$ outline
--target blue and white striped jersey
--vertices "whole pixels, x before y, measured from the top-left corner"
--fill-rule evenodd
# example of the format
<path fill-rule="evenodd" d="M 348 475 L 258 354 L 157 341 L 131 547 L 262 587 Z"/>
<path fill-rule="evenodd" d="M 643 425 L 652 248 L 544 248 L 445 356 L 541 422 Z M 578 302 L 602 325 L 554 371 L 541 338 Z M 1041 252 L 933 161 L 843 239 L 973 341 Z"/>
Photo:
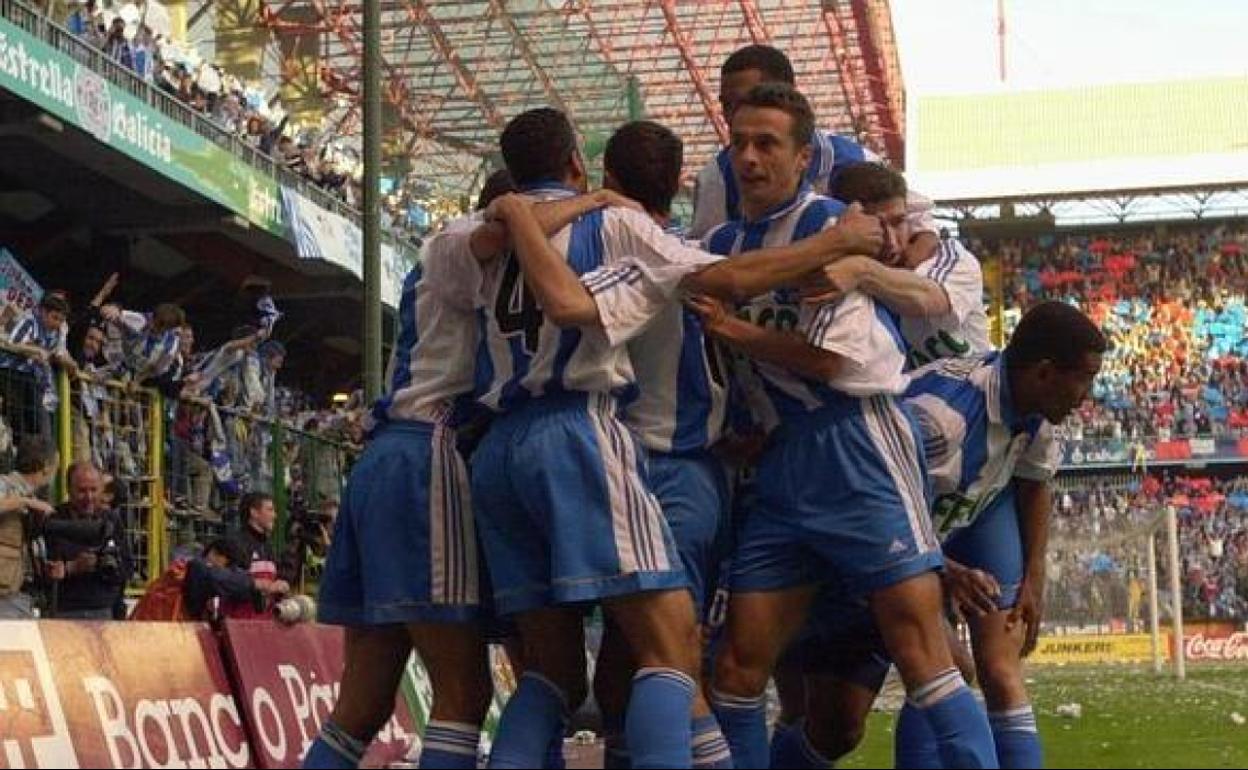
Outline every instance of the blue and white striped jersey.
<path fill-rule="evenodd" d="M 740 195 L 731 165 L 729 148 L 723 148 L 698 174 L 696 182 L 693 221 L 689 229 L 690 238 L 703 238 L 717 226 L 730 220 L 740 219 Z M 805 181 L 815 192 L 827 194 L 835 172 L 846 166 L 865 161 L 876 161 L 880 158 L 851 139 L 826 131 L 816 131 L 811 144 L 812 156 L 805 173 Z"/>
<path fill-rule="evenodd" d="M 862 397 L 883 394 L 900 394 L 904 389 L 904 347 L 893 316 L 867 295 L 854 291 L 836 303 L 817 306 L 802 305 L 798 291 L 784 288 L 755 298 L 738 311 L 756 325 L 802 333 L 812 345 L 841 355 L 846 362 L 836 380 L 825 384 L 811 381 L 773 364 L 749 360 L 745 366 L 739 356 L 732 371 L 756 422 L 763 430 L 772 430 L 781 420 L 796 418 L 846 396 Z M 754 221 L 730 221 L 715 229 L 706 240 L 710 252 L 731 255 L 765 247 L 782 246 L 810 236 L 833 224 L 844 207 L 840 202 L 815 194 L 806 186 L 796 197 Z"/>
<path fill-rule="evenodd" d="M 622 417 L 647 449 L 656 452 L 691 452 L 708 448 L 718 440 L 723 430 L 728 394 L 725 362 L 721 360 L 719 348 L 704 335 L 700 320 L 695 314 L 673 301 L 662 308 L 643 332 L 628 343 L 628 351 L 633 365 L 639 392 L 636 400 L 627 406 Z M 608 304 L 612 294 L 630 291 L 629 283 L 621 283 L 596 295 L 601 304 Z M 683 240 L 683 232 L 677 227 L 668 227 L 665 232 Z M 592 286 L 594 273 L 585 278 Z"/>
<path fill-rule="evenodd" d="M 467 237 L 482 221 L 474 216 L 455 220 L 428 241 L 421 262 L 405 276 L 399 306 L 398 323 L 385 395 L 373 406 L 368 430 L 387 420 L 454 421 L 456 399 L 472 393 L 479 336 L 475 310 L 482 276 L 478 261 L 471 254 Z"/>
<path fill-rule="evenodd" d="M 561 328 L 549 322 L 524 282 L 518 258 L 512 253 L 484 266 L 483 305 L 478 312 L 483 342 L 477 368 L 478 388 L 482 404 L 496 411 L 507 411 L 532 398 L 571 392 L 612 394 L 626 402 L 636 395 L 636 375 L 625 343 L 645 329 L 672 300 L 682 277 L 721 260 L 667 234 L 644 213 L 622 208 L 611 208 L 587 213 L 550 239 L 598 303 L 601 326 L 585 329 Z M 527 193 L 543 201 L 575 195 L 571 190 L 550 186 Z"/>
<path fill-rule="evenodd" d="M 951 313 L 935 317 L 902 317 L 901 331 L 909 349 L 907 361 L 910 368 L 917 368 L 937 360 L 950 357 L 981 357 L 992 350 L 983 298 L 983 277 L 979 261 L 955 238 L 942 238 L 934 256 L 914 269 L 917 274 L 930 278 L 944 288 L 950 301 Z"/>
<path fill-rule="evenodd" d="M 993 352 L 981 358 L 946 358 L 914 372 L 905 397 L 921 425 L 929 475 L 933 482 L 935 504 L 932 509 L 937 532 L 943 538 L 953 531 L 971 524 L 1014 477 L 1039 481 L 1049 481 L 1056 471 L 1058 448 L 1049 425 L 1041 416 L 1017 414 L 1011 398 L 1003 354 Z"/>
<path fill-rule="evenodd" d="M 158 377 L 171 370 L 177 361 L 180 342 L 177 328 L 157 332 L 153 330 L 151 314 L 123 310 L 115 326 L 120 328 L 125 365 L 132 375 L 146 370 L 150 377 Z"/>

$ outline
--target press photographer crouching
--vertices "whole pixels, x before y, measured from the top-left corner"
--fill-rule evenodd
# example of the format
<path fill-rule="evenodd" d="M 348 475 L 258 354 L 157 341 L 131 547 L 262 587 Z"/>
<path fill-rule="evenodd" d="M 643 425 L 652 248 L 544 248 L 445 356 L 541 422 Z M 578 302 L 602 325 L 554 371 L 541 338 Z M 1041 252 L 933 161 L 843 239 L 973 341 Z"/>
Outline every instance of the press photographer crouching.
<path fill-rule="evenodd" d="M 50 444 L 40 438 L 26 437 L 18 448 L 14 472 L 0 476 L 0 619 L 28 619 L 34 617 L 36 587 L 30 549 L 32 533 L 41 525 L 43 519 L 54 513 L 52 506 L 36 497 L 45 490 L 57 471 L 58 454 Z"/>
<path fill-rule="evenodd" d="M 49 582 L 48 615 L 54 618 L 111 620 L 133 570 L 133 562 L 119 515 L 104 505 L 102 473 L 90 462 L 79 462 L 70 466 L 68 473 L 70 501 L 58 507 L 56 515 L 44 524 L 42 533 L 46 546 L 46 577 Z"/>

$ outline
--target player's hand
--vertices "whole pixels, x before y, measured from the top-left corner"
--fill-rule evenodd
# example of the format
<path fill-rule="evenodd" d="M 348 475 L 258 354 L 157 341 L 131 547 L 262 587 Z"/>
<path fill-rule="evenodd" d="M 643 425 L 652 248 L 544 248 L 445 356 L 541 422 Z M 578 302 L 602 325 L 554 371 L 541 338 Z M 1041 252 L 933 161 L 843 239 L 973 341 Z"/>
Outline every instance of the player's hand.
<path fill-rule="evenodd" d="M 886 230 L 880 218 L 864 213 L 861 204 L 854 203 L 841 213 L 833 230 L 846 239 L 845 244 L 849 253 L 863 255 L 875 258 L 883 253 L 887 240 Z"/>
<path fill-rule="evenodd" d="M 515 217 L 526 211 L 530 211 L 533 205 L 533 201 L 526 196 L 515 193 L 508 193 L 500 196 L 490 203 L 485 212 L 486 220 L 493 221 L 509 222 Z"/>
<path fill-rule="evenodd" d="M 1000 586 L 993 576 L 981 570 L 968 568 L 947 558 L 944 580 L 954 611 L 963 616 L 978 617 L 998 611 L 997 600 L 1001 594 Z"/>
<path fill-rule="evenodd" d="M 594 192 L 595 201 L 602 207 L 614 207 L 631 209 L 645 214 L 644 207 L 636 201 L 615 191 L 604 188 Z"/>
<path fill-rule="evenodd" d="M 114 303 L 110 303 L 103 305 L 100 309 L 100 315 L 105 321 L 114 322 L 120 318 L 121 314 L 121 310 L 119 306 Z"/>
<path fill-rule="evenodd" d="M 1025 627 L 1025 638 L 1021 653 L 1021 657 L 1027 657 L 1033 652 L 1037 644 L 1040 627 L 1043 616 L 1044 575 L 1025 577 L 1019 588 L 1018 601 L 1007 617 L 1006 630 L 1011 631 L 1021 622 Z"/>
<path fill-rule="evenodd" d="M 698 316 L 706 333 L 713 335 L 724 328 L 735 317 L 728 308 L 721 300 L 706 295 L 696 294 L 687 297 L 684 304 Z"/>
<path fill-rule="evenodd" d="M 803 302 L 810 304 L 821 304 L 837 302 L 852 291 L 856 290 L 870 261 L 867 257 L 847 257 L 827 265 L 804 286 L 801 293 Z"/>

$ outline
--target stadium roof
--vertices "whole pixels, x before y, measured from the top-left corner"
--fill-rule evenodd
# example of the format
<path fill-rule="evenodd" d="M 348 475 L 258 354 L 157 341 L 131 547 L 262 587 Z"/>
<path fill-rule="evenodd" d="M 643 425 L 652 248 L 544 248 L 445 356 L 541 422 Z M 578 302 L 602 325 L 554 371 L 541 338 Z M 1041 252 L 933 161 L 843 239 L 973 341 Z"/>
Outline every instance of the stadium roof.
<path fill-rule="evenodd" d="M 911 104 L 907 175 L 915 188 L 941 201 L 1114 190 L 1163 189 L 1248 183 L 1248 77 L 1238 76 L 1179 81 L 1018 92 L 919 97 Z"/>
<path fill-rule="evenodd" d="M 752 42 L 768 42 L 784 50 L 794 62 L 800 88 L 811 98 L 821 125 L 859 138 L 899 164 L 903 159 L 903 89 L 887 0 L 484 0 L 453 2 L 438 0 L 382 0 L 382 52 L 388 103 L 401 128 L 389 138 L 390 153 L 410 155 L 415 174 L 439 182 L 447 193 L 471 191 L 486 169 L 481 162 L 495 151 L 497 134 L 509 117 L 534 106 L 551 105 L 566 111 L 585 137 L 591 155 L 617 125 L 629 118 L 630 80 L 634 78 L 646 117 L 665 123 L 686 141 L 686 172 L 698 168 L 727 136 L 717 101 L 719 66 L 730 52 Z M 279 35 L 320 34 L 322 55 L 321 80 L 332 94 L 341 131 L 358 133 L 362 40 L 361 4 L 356 0 L 266 0 L 265 17 Z"/>

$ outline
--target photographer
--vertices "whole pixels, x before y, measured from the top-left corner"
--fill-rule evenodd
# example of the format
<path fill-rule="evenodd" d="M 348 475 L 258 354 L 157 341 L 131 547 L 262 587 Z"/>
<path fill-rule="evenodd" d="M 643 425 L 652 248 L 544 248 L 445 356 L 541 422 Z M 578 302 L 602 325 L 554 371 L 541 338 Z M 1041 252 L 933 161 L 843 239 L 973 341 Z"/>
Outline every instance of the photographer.
<path fill-rule="evenodd" d="M 48 521 L 44 529 L 47 552 L 47 577 L 51 580 L 50 615 L 55 618 L 108 620 L 114 618 L 114 609 L 132 573 L 133 564 L 126 536 L 117 513 L 105 507 L 103 496 L 103 480 L 100 472 L 91 462 L 77 462 L 69 467 L 70 501 L 58 508 L 56 517 Z"/>
<path fill-rule="evenodd" d="M 335 498 L 326 498 L 322 500 L 316 510 L 309 510 L 301 495 L 292 495 L 287 538 L 288 557 L 292 563 L 291 583 L 303 591 L 308 579 L 318 577 L 332 541 L 332 533 L 339 506 Z"/>
<path fill-rule="evenodd" d="M 58 458 L 56 450 L 48 442 L 38 438 L 26 438 L 19 446 L 16 457 L 16 471 L 0 476 L 0 619 L 27 619 L 33 617 L 32 574 L 29 565 L 27 543 L 32 526 L 38 523 L 38 519 L 52 514 L 54 510 L 49 504 L 36 498 L 36 494 L 45 489 L 56 473 Z"/>

